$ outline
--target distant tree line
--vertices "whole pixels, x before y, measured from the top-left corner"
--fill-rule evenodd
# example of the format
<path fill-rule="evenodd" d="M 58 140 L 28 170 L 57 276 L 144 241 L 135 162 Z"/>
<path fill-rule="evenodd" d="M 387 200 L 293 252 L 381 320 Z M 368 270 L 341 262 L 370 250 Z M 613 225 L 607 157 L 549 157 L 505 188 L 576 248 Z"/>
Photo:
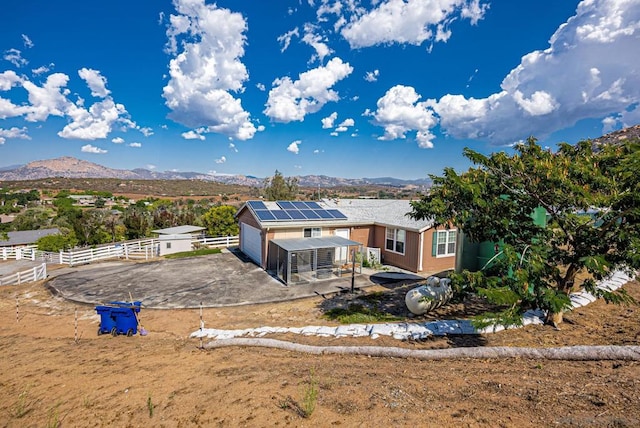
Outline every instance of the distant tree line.
<path fill-rule="evenodd" d="M 40 192 L 36 189 L 26 192 L 13 192 L 2 189 L 0 189 L 0 214 L 20 213 L 21 207 L 27 207 L 31 201 L 40 201 Z"/>
<path fill-rule="evenodd" d="M 38 248 L 45 251 L 67 250 L 76 247 L 91 246 L 153 236 L 152 230 L 167 228 L 188 224 L 205 227 L 207 235 L 218 236 L 238 235 L 238 227 L 234 217 L 237 208 L 207 199 L 197 201 L 193 199 L 182 199 L 172 200 L 147 197 L 127 207 L 116 205 L 110 208 L 104 208 L 105 198 L 110 198 L 110 194 L 94 192 L 97 197 L 95 207 L 87 208 L 78 207 L 70 192 L 65 190 L 54 196 L 52 206 L 40 206 L 30 207 L 17 214 L 12 222 L 0 225 L 1 232 L 57 228 L 62 232 L 58 235 L 54 235 L 41 238 L 38 242 Z M 31 200 L 40 200 L 39 192 L 37 190 L 24 195 Z"/>

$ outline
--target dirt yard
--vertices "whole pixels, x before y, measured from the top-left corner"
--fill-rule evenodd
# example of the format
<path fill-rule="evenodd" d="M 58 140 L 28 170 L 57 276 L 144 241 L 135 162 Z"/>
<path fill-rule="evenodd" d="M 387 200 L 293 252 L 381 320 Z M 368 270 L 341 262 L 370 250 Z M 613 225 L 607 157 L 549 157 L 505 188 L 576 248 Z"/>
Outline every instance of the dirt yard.
<path fill-rule="evenodd" d="M 200 326 L 199 310 L 141 310 L 140 317 L 148 336 L 118 337 L 96 335 L 99 319 L 93 306 L 76 305 L 53 296 L 40 284 L 0 288 L 0 425 L 10 427 L 188 427 L 357 426 L 510 427 L 631 427 L 640 426 L 640 361 L 560 361 L 519 359 L 485 360 L 465 359 L 436 361 L 358 356 L 310 355 L 266 348 L 225 348 L 214 350 L 199 350 L 199 341 L 188 336 Z M 640 345 L 639 307 L 611 306 L 600 301 L 567 314 L 560 332 L 549 326 L 534 326 L 475 337 L 437 338 L 419 342 L 401 342 L 391 338 L 342 339 L 292 336 L 278 336 L 274 338 L 316 345 L 374 345 L 424 349 L 475 346 L 555 347 L 565 345 Z M 295 326 L 331 324 L 321 318 L 323 299 L 319 298 L 284 303 L 204 310 L 205 327 L 228 329 L 265 326 Z M 640 287 L 634 281 L 625 288 L 640 301 Z M 447 310 L 456 316 L 466 308 L 457 306 Z M 447 309 L 436 315 L 445 318 Z M 305 418 L 303 409 L 312 410 Z M 312 395 L 317 384 L 317 398 Z"/>

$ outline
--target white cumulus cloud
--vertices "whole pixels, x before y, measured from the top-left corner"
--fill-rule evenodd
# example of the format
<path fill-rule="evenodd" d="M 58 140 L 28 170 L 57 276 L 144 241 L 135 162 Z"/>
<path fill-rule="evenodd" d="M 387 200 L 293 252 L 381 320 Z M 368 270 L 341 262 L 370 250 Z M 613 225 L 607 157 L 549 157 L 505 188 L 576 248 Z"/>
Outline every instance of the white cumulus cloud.
<path fill-rule="evenodd" d="M 23 34 L 21 35 L 23 40 L 24 46 L 28 48 L 32 48 L 34 45 L 34 43 L 32 41 L 27 35 Z"/>
<path fill-rule="evenodd" d="M 315 33 L 316 29 L 313 25 L 307 24 L 305 27 L 305 33 L 302 39 L 303 42 L 307 44 L 313 48 L 315 52 L 313 56 L 311 57 L 310 62 L 317 60 L 322 63 L 324 59 L 334 51 L 328 46 L 325 38 L 319 34 Z"/>
<path fill-rule="evenodd" d="M 148 127 L 137 127 L 138 130 L 146 137 L 148 137 L 154 134 L 152 128 Z"/>
<path fill-rule="evenodd" d="M 138 148 L 142 147 L 142 144 L 138 142 L 133 142 L 128 145 L 128 146 L 134 148 Z"/>
<path fill-rule="evenodd" d="M 299 145 L 303 142 L 299 140 L 297 140 L 290 143 L 290 144 L 287 148 L 288 151 L 297 155 L 299 152 Z"/>
<path fill-rule="evenodd" d="M 0 90 L 7 90 L 13 87 L 21 87 L 26 91 L 28 103 L 17 105 L 6 99 L 0 97 L 0 118 L 24 116 L 26 122 L 45 122 L 50 116 L 65 117 L 69 123 L 57 134 L 63 138 L 71 138 L 85 140 L 93 140 L 101 138 L 106 138 L 116 124 L 121 124 L 125 128 L 133 128 L 137 125 L 130 119 L 125 107 L 121 104 L 115 103 L 106 86 L 106 80 L 99 71 L 85 68 L 78 71 L 78 75 L 85 81 L 91 91 L 92 96 L 101 98 L 87 108 L 83 98 L 78 97 L 75 103 L 69 100 L 70 91 L 67 87 L 70 77 L 63 73 L 54 73 L 49 75 L 41 86 L 29 80 L 25 77 L 18 77 L 12 72 L 5 72 L 0 74 Z"/>
<path fill-rule="evenodd" d="M 360 48 L 393 43 L 419 45 L 428 40 L 445 42 L 452 36 L 448 26 L 454 19 L 469 19 L 473 25 L 483 17 L 488 7 L 486 4 L 480 4 L 480 0 L 381 0 L 374 9 L 363 11 L 342 28 L 341 34 L 348 41 L 352 48 Z M 357 8 L 356 13 L 361 10 Z"/>
<path fill-rule="evenodd" d="M 87 153 L 99 154 L 103 154 L 107 153 L 107 150 L 105 150 L 89 144 L 88 144 L 81 147 L 81 151 Z"/>
<path fill-rule="evenodd" d="M 378 139 L 383 140 L 405 139 L 407 132 L 416 131 L 415 138 L 420 148 L 432 148 L 434 136 L 429 129 L 437 124 L 437 120 L 426 102 L 419 102 L 420 96 L 412 87 L 398 85 L 391 88 L 377 103 L 377 110 L 369 115 L 373 116 L 375 124 L 383 127 L 386 133 Z"/>
<path fill-rule="evenodd" d="M 281 52 L 283 52 L 287 50 L 290 44 L 293 37 L 299 37 L 299 31 L 297 27 L 292 30 L 291 30 L 284 34 L 278 37 L 277 40 L 281 45 Z"/>
<path fill-rule="evenodd" d="M 6 129 L 0 128 L 0 145 L 4 144 L 7 139 L 31 139 L 27 132 L 27 128 L 25 127 L 21 128 L 13 127 L 12 128 Z"/>
<path fill-rule="evenodd" d="M 354 68 L 337 57 L 330 60 L 327 64 L 300 74 L 298 80 L 293 81 L 288 77 L 279 78 L 274 81 L 264 112 L 268 116 L 274 121 L 287 123 L 293 121 L 302 121 L 307 114 L 316 112 L 328 102 L 340 100 L 337 92 L 331 88 L 339 81 L 351 74 Z"/>
<path fill-rule="evenodd" d="M 612 129 L 617 124 L 636 124 L 640 118 L 640 55 L 630 54 L 638 50 L 640 35 L 640 2 L 621 0 L 586 0 L 579 3 L 575 14 L 550 37 L 548 49 L 534 51 L 523 56 L 520 63 L 503 79 L 500 90 L 483 98 L 470 98 L 457 94 L 448 94 L 438 99 L 429 99 L 419 104 L 403 103 L 399 100 L 412 100 L 407 89 L 401 91 L 404 95 L 388 93 L 378 101 L 378 110 L 374 114 L 375 122 L 385 129 L 384 139 L 403 137 L 409 129 L 423 133 L 424 141 L 429 140 L 428 133 L 437 123 L 445 134 L 460 139 L 478 139 L 497 145 L 508 145 L 531 136 L 543 138 L 555 131 L 569 127 L 584 119 L 601 119 L 604 129 Z M 416 115 L 422 117 L 421 126 L 416 125 Z"/>
<path fill-rule="evenodd" d="M 114 124 L 122 117 L 127 117 L 128 113 L 122 104 L 116 104 L 109 96 L 101 101 L 95 103 L 87 110 L 80 105 L 72 104 L 67 108 L 66 115 L 72 120 L 57 134 L 63 138 L 71 138 L 85 140 L 93 140 L 101 138 L 106 138 L 113 128 Z"/>
<path fill-rule="evenodd" d="M 166 104 L 171 110 L 169 117 L 177 122 L 190 127 L 205 127 L 208 132 L 218 133 L 242 140 L 252 139 L 257 129 L 250 120 L 250 115 L 242 108 L 240 100 L 234 97 L 230 92 L 241 93 L 244 89 L 243 84 L 248 78 L 246 67 L 240 60 L 244 53 L 247 25 L 242 15 L 219 7 L 215 4 L 205 4 L 205 0 L 173 0 L 178 15 L 171 15 L 170 22 L 166 32 L 168 38 L 167 51 L 175 56 L 170 62 L 169 68 L 170 80 L 162 91 Z"/>
<path fill-rule="evenodd" d="M 197 139 L 204 141 L 207 138 L 203 135 L 202 134 L 202 130 L 198 130 L 194 131 L 195 130 L 191 130 L 180 134 L 183 138 L 188 140 Z"/>
<path fill-rule="evenodd" d="M 38 76 L 36 75 L 40 75 L 49 72 L 50 70 L 54 65 L 55 64 L 50 64 L 50 66 L 41 66 L 34 69 L 32 69 L 32 74 Z"/>
<path fill-rule="evenodd" d="M 117 144 L 121 144 L 125 142 L 125 140 L 121 137 L 116 137 L 111 140 L 111 142 Z"/>
<path fill-rule="evenodd" d="M 3 56 L 3 59 L 12 63 L 16 67 L 20 68 L 28 64 L 28 61 L 22 57 L 22 53 L 20 50 L 13 48 L 6 50 Z"/>
<path fill-rule="evenodd" d="M 22 82 L 22 78 L 18 76 L 13 70 L 8 70 L 0 73 L 0 91 L 9 91 L 12 87 L 16 86 Z"/>
<path fill-rule="evenodd" d="M 369 82 L 373 82 L 377 81 L 378 78 L 380 73 L 378 69 L 368 72 L 366 72 L 364 79 Z"/>
<path fill-rule="evenodd" d="M 336 120 L 338 116 L 337 112 L 332 112 L 329 116 L 322 119 L 321 118 L 322 128 L 324 129 L 333 128 L 335 120 Z"/>
<path fill-rule="evenodd" d="M 215 163 L 218 164 L 222 164 L 226 162 L 226 157 L 224 156 L 219 157 L 221 158 L 215 159 Z"/>
<path fill-rule="evenodd" d="M 106 78 L 102 76 L 100 72 L 92 69 L 83 68 L 78 71 L 79 76 L 86 82 L 91 91 L 91 95 L 95 97 L 105 98 L 109 95 L 110 91 L 106 87 Z"/>

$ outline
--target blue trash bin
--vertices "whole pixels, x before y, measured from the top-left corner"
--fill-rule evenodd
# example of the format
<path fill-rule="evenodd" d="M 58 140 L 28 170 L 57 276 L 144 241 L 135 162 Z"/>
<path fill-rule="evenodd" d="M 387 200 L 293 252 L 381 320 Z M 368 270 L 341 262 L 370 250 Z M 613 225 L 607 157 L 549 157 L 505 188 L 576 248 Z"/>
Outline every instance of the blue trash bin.
<path fill-rule="evenodd" d="M 136 334 L 138 329 L 138 323 L 137 314 L 140 310 L 141 302 L 115 302 L 109 302 L 109 306 L 97 306 L 96 310 L 101 316 L 101 323 L 98 332 L 99 335 L 105 333 L 110 333 L 114 336 L 121 335 L 131 336 Z"/>
<path fill-rule="evenodd" d="M 100 315 L 101 319 L 100 324 L 98 330 L 98 335 L 105 334 L 117 334 L 116 321 L 115 317 L 112 315 L 112 311 L 113 307 L 107 306 L 96 306 L 96 312 Z"/>
<path fill-rule="evenodd" d="M 114 308 L 110 311 L 115 318 L 117 334 L 121 334 L 129 336 L 135 335 L 137 332 L 137 327 L 138 323 L 137 318 L 133 309 L 129 308 Z"/>

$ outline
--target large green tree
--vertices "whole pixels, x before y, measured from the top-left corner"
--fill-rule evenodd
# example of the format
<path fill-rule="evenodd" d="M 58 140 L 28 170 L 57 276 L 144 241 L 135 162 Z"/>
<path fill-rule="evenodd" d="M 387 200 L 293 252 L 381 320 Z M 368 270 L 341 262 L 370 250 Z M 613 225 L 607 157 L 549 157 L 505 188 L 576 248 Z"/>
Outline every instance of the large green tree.
<path fill-rule="evenodd" d="M 127 208 L 124 212 L 122 217 L 122 221 L 126 229 L 126 239 L 136 239 L 143 238 L 149 235 L 152 228 L 153 220 L 152 216 L 142 203 L 141 205 L 136 204 Z"/>
<path fill-rule="evenodd" d="M 446 168 L 442 177 L 432 176 L 433 186 L 428 194 L 412 204 L 411 218 L 432 219 L 439 225 L 451 225 L 460 229 L 474 242 L 499 242 L 501 251 L 492 264 L 478 272 L 465 271 L 452 277 L 457 289 L 476 292 L 501 305 L 501 309 L 476 321 L 480 325 L 494 323 L 509 325 L 520 324 L 523 311 L 532 308 L 547 310 L 547 322 L 556 325 L 562 321 L 562 313 L 570 307 L 569 292 L 581 287 L 612 302 L 629 302 L 633 300 L 623 291 L 610 292 L 596 288 L 596 282 L 617 269 L 626 269 L 632 272 L 640 268 L 640 153 L 638 142 L 627 141 L 614 145 L 598 145 L 586 140 L 575 145 L 561 144 L 556 152 L 540 147 L 533 138 L 517 146 L 513 155 L 502 152 L 486 156 L 467 148 L 463 153 L 476 165 L 460 175 L 451 168 Z M 539 206 L 547 211 L 548 224 L 544 227 L 534 224 L 531 215 Z"/>
<path fill-rule="evenodd" d="M 236 236 L 239 232 L 238 224 L 234 216 L 237 209 L 232 206 L 223 205 L 210 208 L 203 216 L 202 221 L 207 230 L 208 234 L 212 236 Z"/>
<path fill-rule="evenodd" d="M 298 179 L 294 177 L 289 177 L 287 178 L 283 177 L 282 173 L 276 170 L 274 176 L 264 180 L 264 195 L 267 200 L 275 201 L 276 200 L 296 200 L 299 190 Z"/>
<path fill-rule="evenodd" d="M 50 227 L 52 222 L 53 212 L 47 208 L 29 208 L 17 215 L 16 216 L 11 224 L 12 230 L 20 231 L 42 229 Z"/>

